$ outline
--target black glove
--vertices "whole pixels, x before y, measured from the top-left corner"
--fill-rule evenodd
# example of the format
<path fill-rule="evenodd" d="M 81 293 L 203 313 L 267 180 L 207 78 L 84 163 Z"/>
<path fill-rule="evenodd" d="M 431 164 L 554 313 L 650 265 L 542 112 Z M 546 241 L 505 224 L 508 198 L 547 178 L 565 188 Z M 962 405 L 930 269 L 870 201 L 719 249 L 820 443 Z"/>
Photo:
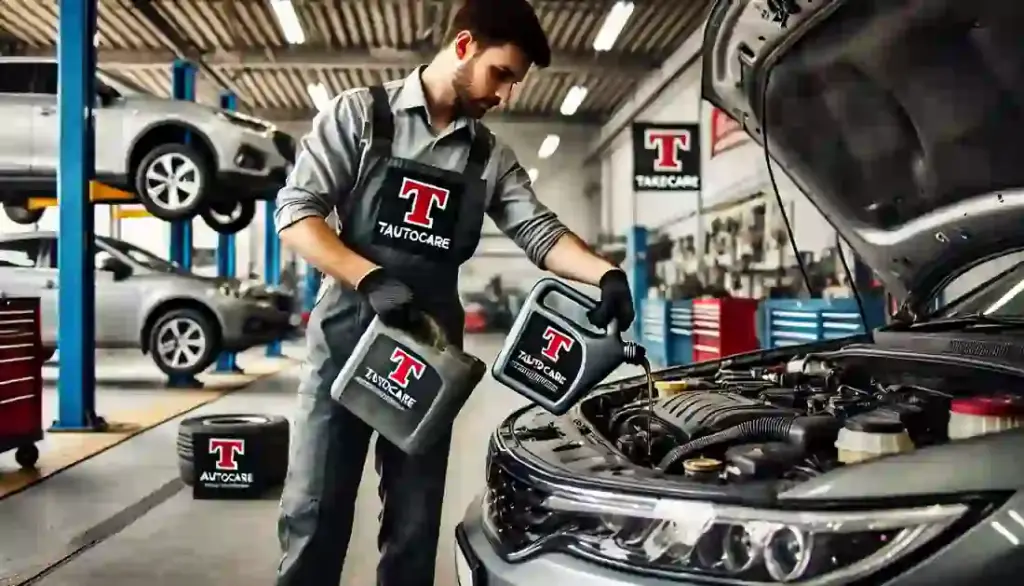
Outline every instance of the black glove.
<path fill-rule="evenodd" d="M 407 286 L 400 281 L 388 275 L 384 269 L 378 268 L 365 275 L 358 284 L 357 291 L 363 294 L 374 311 L 385 325 L 409 331 L 417 331 L 425 325 L 425 316 L 413 305 L 413 293 Z"/>
<path fill-rule="evenodd" d="M 612 320 L 615 320 L 620 331 L 625 330 L 630 327 L 635 317 L 635 313 L 632 296 L 626 274 L 621 269 L 614 269 L 605 273 L 600 280 L 601 297 L 599 305 L 588 313 L 588 317 L 592 324 L 600 328 L 606 328 Z"/>

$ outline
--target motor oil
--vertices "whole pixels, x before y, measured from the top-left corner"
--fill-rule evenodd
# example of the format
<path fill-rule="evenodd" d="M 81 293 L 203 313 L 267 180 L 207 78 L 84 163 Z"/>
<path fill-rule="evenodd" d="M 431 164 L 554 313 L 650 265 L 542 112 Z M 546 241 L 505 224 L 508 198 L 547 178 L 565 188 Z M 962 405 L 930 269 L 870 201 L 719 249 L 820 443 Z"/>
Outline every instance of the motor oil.
<path fill-rule="evenodd" d="M 430 318 L 424 331 L 411 332 L 389 327 L 375 317 L 360 339 L 355 349 L 331 387 L 332 397 L 378 432 L 383 437 L 408 454 L 420 454 L 451 429 L 455 418 L 474 389 L 486 373 L 486 363 L 448 343 L 442 329 Z"/>
<path fill-rule="evenodd" d="M 605 331 L 575 321 L 566 315 L 575 306 L 582 314 L 597 307 L 598 302 L 568 284 L 552 278 L 545 278 L 538 282 L 524 301 L 502 349 L 492 367 L 492 374 L 498 381 L 554 414 L 562 415 L 624 362 L 647 367 L 644 349 L 636 343 L 623 341 L 617 325 L 613 322 Z M 555 309 L 556 298 L 569 303 L 565 310 Z"/>

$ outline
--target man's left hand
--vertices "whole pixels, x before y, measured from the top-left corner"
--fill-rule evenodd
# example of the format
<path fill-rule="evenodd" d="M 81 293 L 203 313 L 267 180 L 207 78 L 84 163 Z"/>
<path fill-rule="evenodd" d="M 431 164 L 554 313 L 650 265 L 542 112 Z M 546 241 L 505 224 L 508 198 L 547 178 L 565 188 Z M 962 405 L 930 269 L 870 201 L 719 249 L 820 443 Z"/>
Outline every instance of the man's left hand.
<path fill-rule="evenodd" d="M 614 319 L 620 331 L 628 329 L 631 325 L 635 317 L 634 305 L 626 274 L 620 269 L 616 268 L 608 271 L 601 278 L 599 284 L 601 291 L 601 297 L 599 305 L 588 313 L 588 317 L 592 324 L 600 328 L 606 328 Z"/>

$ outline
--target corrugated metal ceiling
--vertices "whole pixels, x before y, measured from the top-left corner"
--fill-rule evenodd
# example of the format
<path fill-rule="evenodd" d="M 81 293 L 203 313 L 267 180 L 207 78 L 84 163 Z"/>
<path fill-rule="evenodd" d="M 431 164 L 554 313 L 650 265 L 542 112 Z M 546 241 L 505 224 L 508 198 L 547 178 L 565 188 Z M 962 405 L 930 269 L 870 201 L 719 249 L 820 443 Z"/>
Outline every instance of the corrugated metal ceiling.
<path fill-rule="evenodd" d="M 268 0 L 99 0 L 99 64 L 107 72 L 150 93 L 168 97 L 170 90 L 169 64 L 176 55 L 204 62 L 201 99 L 210 100 L 222 85 L 236 92 L 246 109 L 277 119 L 304 119 L 314 107 L 306 89 L 307 84 L 321 82 L 333 93 L 406 75 L 424 52 L 437 49 L 447 23 L 459 2 L 447 0 L 292 0 L 307 40 L 302 45 L 288 46 Z M 583 119 L 599 119 L 608 115 L 627 97 L 639 79 L 665 59 L 699 25 L 708 0 L 635 0 L 636 8 L 611 52 L 596 54 L 591 47 L 612 2 L 605 0 L 536 0 L 535 5 L 555 53 L 554 67 L 531 74 L 508 106 L 509 113 L 546 117 L 555 116 L 569 86 L 583 84 L 590 91 L 577 116 Z M 58 0 L 5 0 L 0 5 L 0 27 L 28 52 L 54 51 L 57 29 Z"/>

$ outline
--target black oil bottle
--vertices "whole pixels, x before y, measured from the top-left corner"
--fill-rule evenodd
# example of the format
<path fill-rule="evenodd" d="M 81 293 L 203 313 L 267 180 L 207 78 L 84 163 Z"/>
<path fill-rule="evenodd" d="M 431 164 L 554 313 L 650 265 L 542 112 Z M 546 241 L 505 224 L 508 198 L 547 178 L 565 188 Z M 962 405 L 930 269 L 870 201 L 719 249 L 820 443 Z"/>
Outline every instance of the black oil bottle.
<path fill-rule="evenodd" d="M 492 375 L 498 381 L 556 415 L 564 413 L 623 363 L 642 364 L 646 361 L 643 347 L 623 340 L 614 322 L 603 333 L 591 325 L 579 323 L 555 308 L 554 301 L 559 298 L 580 310 L 580 316 L 597 306 L 598 302 L 566 283 L 546 277 L 536 284 L 526 299 L 492 368 Z"/>
<path fill-rule="evenodd" d="M 420 453 L 450 430 L 457 415 L 474 389 L 486 373 L 486 364 L 475 357 L 447 343 L 441 328 L 430 320 L 428 331 L 413 333 L 387 326 L 376 316 L 361 337 L 355 349 L 331 387 L 332 397 L 389 441 L 408 454 Z"/>

